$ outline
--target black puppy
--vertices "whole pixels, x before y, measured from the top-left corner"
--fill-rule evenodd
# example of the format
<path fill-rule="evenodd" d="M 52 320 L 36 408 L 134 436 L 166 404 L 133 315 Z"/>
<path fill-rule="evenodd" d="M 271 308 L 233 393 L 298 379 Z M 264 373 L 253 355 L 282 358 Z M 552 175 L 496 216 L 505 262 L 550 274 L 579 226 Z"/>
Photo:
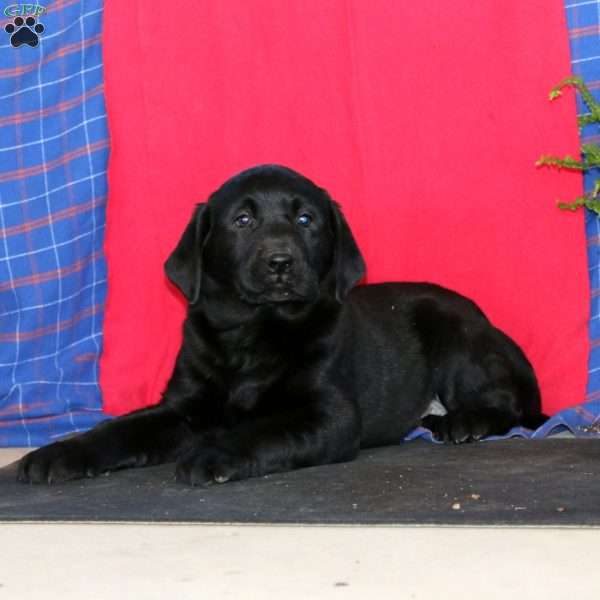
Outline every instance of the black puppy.
<path fill-rule="evenodd" d="M 538 426 L 545 418 L 540 411 L 540 396 L 533 369 L 518 345 L 491 324 L 473 301 L 436 285 L 421 283 L 392 283 L 354 287 L 364 277 L 364 262 L 340 210 L 326 192 L 298 173 L 280 166 L 260 166 L 233 177 L 197 208 L 176 249 L 166 262 L 166 273 L 189 300 L 183 343 L 161 404 L 103 423 L 86 433 L 46 446 L 25 456 L 20 462 L 19 479 L 26 482 L 50 482 L 95 475 L 110 470 L 175 461 L 177 480 L 193 485 L 221 482 L 355 458 L 360 448 L 399 443 L 421 420 L 433 398 L 442 403 L 447 414 L 423 419 L 440 440 L 457 443 L 477 440 L 489 434 L 503 434 L 515 425 Z"/>

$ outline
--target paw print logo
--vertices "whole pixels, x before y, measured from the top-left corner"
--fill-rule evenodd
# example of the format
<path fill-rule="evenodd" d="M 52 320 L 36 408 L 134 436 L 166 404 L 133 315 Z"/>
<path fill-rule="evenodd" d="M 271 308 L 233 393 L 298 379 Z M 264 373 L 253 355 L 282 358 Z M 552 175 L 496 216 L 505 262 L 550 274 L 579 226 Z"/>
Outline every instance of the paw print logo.
<path fill-rule="evenodd" d="M 40 23 L 36 23 L 36 19 L 31 16 L 24 19 L 18 15 L 12 23 L 8 23 L 4 28 L 6 33 L 11 34 L 10 42 L 13 47 L 18 47 L 24 44 L 34 47 L 38 45 L 39 41 L 39 34 L 43 33 L 45 29 L 44 25 Z"/>

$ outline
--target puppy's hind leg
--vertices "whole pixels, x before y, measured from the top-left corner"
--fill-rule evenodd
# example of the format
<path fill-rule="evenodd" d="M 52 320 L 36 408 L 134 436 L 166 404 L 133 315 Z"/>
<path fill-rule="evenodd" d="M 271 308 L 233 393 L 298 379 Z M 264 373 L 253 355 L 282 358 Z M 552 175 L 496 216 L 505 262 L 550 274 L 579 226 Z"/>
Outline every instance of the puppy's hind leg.
<path fill-rule="evenodd" d="M 452 404 L 446 415 L 428 415 L 422 419 L 422 425 L 431 430 L 436 439 L 449 443 L 460 443 L 476 441 L 491 435 L 503 435 L 509 432 L 511 428 L 518 426 L 533 429 L 541 426 L 549 417 L 541 412 L 539 391 L 535 379 L 529 379 L 526 384 L 516 385 L 512 382 L 489 382 L 480 388 L 459 396 Z"/>
<path fill-rule="evenodd" d="M 448 354 L 442 362 L 440 372 L 448 374 L 441 381 L 437 381 L 434 390 L 447 411 L 445 416 L 426 416 L 421 424 L 431 430 L 436 438 L 446 442 L 459 443 L 475 441 L 490 435 L 505 435 L 512 427 L 521 426 L 532 429 L 539 427 L 547 418 L 541 411 L 541 397 L 536 377 L 532 367 L 522 350 L 507 336 L 498 329 L 487 328 L 469 338 L 465 338 L 465 343 L 458 353 Z"/>

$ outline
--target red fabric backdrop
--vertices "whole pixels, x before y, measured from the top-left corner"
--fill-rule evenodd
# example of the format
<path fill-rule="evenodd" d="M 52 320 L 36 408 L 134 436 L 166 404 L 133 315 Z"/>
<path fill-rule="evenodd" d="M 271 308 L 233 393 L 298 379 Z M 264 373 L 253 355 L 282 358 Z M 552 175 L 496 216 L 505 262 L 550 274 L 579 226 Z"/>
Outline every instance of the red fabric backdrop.
<path fill-rule="evenodd" d="M 536 170 L 533 163 L 541 153 L 577 153 L 578 144 L 573 97 L 551 105 L 547 99 L 549 89 L 570 71 L 562 0 L 507 0 L 407 2 L 376 0 L 230 0 L 226 2 L 180 0 L 177 4 L 107 0 L 105 16 L 106 91 L 112 140 L 106 249 L 110 273 L 101 379 L 106 410 L 119 413 L 158 401 L 179 345 L 183 303 L 162 273 L 162 263 L 175 244 L 194 207 L 231 174 L 257 163 L 276 162 L 292 166 L 326 187 L 343 206 L 366 258 L 370 282 L 399 279 L 435 281 L 474 297 L 496 324 L 514 336 L 530 356 L 541 380 L 545 409 L 551 411 L 583 401 L 586 380 L 588 289 L 582 215 L 560 213 L 554 200 L 573 197 L 581 190 L 577 175 Z"/>

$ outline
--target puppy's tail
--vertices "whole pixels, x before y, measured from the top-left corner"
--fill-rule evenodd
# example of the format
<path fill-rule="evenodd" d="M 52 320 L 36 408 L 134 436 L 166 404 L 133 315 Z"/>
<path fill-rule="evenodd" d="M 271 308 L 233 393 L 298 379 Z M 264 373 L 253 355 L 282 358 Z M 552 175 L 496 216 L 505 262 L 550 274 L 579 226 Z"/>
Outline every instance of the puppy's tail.
<path fill-rule="evenodd" d="M 539 412 L 541 413 L 532 414 L 524 416 L 521 421 L 521 425 L 526 428 L 533 430 L 537 429 L 547 421 L 550 417 L 546 414 Z"/>

